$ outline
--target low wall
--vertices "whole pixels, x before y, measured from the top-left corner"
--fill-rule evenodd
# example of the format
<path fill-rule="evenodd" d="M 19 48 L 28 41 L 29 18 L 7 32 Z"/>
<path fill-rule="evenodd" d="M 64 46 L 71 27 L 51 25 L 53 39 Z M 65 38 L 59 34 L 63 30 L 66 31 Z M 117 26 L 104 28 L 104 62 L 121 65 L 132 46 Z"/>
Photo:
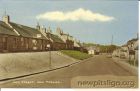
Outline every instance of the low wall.
<path fill-rule="evenodd" d="M 10 77 L 14 77 L 18 76 L 25 75 L 29 74 L 43 71 L 50 70 L 50 59 L 49 59 L 50 57 L 49 52 L 33 52 L 29 53 L 8 53 L 0 54 L 0 79 L 4 79 Z M 63 55 L 56 51 L 52 51 L 54 52 L 51 52 L 51 69 L 53 69 L 61 67 L 68 65 L 77 61 L 77 60 L 71 58 L 65 55 Z"/>

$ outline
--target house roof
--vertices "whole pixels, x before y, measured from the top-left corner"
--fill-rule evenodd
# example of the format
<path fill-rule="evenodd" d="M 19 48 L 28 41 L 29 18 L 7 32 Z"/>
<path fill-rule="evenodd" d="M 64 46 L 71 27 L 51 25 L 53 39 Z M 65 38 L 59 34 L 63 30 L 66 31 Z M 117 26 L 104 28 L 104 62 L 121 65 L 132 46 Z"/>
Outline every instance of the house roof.
<path fill-rule="evenodd" d="M 139 50 L 139 41 L 137 40 L 134 44 L 134 48 L 135 50 Z"/>
<path fill-rule="evenodd" d="M 88 50 L 94 50 L 99 51 L 100 50 L 99 47 L 95 46 L 91 46 L 86 48 Z"/>
<path fill-rule="evenodd" d="M 91 46 L 86 48 L 89 50 L 96 50 L 96 47 L 95 46 Z"/>
<path fill-rule="evenodd" d="M 81 44 L 78 42 L 74 42 L 74 47 L 81 47 Z"/>
<path fill-rule="evenodd" d="M 21 36 L 26 37 L 37 38 L 42 39 L 46 39 L 44 35 L 38 30 L 34 28 L 29 27 L 24 25 L 18 24 L 11 22 L 10 23 L 10 24 Z"/>
<path fill-rule="evenodd" d="M 46 34 L 50 34 L 50 38 L 55 42 L 64 43 L 64 42 L 59 36 L 49 33 Z"/>
<path fill-rule="evenodd" d="M 66 40 L 68 40 L 72 42 L 74 41 L 73 38 L 74 37 L 68 34 L 64 34 L 64 33 L 60 35 L 61 39 L 66 42 Z"/>
<path fill-rule="evenodd" d="M 0 21 L 0 34 L 6 34 L 10 35 L 19 36 L 15 33 L 17 32 L 14 32 L 12 28 L 2 21 Z"/>
<path fill-rule="evenodd" d="M 123 45 L 121 46 L 123 47 L 127 47 L 129 45 L 125 44 Z"/>
<path fill-rule="evenodd" d="M 135 42 L 139 39 L 135 38 L 130 40 L 127 42 L 127 44 Z"/>

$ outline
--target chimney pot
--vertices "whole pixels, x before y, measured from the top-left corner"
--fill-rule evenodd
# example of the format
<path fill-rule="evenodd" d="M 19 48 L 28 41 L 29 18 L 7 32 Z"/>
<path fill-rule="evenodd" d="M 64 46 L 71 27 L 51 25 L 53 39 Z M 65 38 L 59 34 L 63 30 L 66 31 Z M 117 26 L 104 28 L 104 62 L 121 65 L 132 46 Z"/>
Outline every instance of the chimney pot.
<path fill-rule="evenodd" d="M 7 25 L 10 21 L 10 16 L 8 15 L 5 15 L 3 18 L 3 20 Z"/>

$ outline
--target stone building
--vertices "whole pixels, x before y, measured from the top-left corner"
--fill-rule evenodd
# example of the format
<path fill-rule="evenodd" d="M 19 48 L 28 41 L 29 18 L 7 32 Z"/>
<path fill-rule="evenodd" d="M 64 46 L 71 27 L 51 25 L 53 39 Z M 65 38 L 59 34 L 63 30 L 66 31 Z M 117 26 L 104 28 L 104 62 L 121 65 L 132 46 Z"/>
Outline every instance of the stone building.
<path fill-rule="evenodd" d="M 138 38 L 135 38 L 130 40 L 124 45 L 123 45 L 119 48 L 115 50 L 114 49 L 113 56 L 116 56 L 121 58 L 124 58 L 130 60 L 137 60 L 138 62 L 138 45 L 139 47 L 138 42 Z"/>
<path fill-rule="evenodd" d="M 28 51 L 44 51 L 46 50 L 46 46 L 49 41 L 38 29 L 29 27 L 24 25 L 14 23 L 10 21 L 10 17 L 9 15 L 5 15 L 3 18 L 3 21 L 0 21 L 0 49 L 1 52 L 11 52 Z"/>
<path fill-rule="evenodd" d="M 77 40 L 74 40 L 73 36 L 68 35 L 70 34 L 63 33 L 63 31 L 58 27 L 56 31 L 57 33 L 58 34 L 53 34 L 51 29 L 50 28 L 50 27 L 47 29 L 43 27 L 40 26 L 38 22 L 36 28 L 29 27 L 24 25 L 18 24 L 10 21 L 10 16 L 5 14 L 4 18 L 3 16 L 3 21 L 0 21 L 0 52 L 17 52 L 34 51 L 46 51 L 51 49 L 52 50 L 62 50 L 67 49 L 71 50 L 73 49 L 80 50 L 81 47 L 80 42 L 75 41 Z M 50 45 L 50 47 L 49 49 L 47 45 Z"/>
<path fill-rule="evenodd" d="M 17 49 L 16 48 L 17 42 L 16 44 L 16 39 L 20 37 L 19 36 L 16 32 L 14 32 L 12 28 L 8 26 L 5 22 L 1 21 L 0 22 L 0 52 L 16 51 Z"/>
<path fill-rule="evenodd" d="M 74 49 L 77 50 L 83 50 L 83 48 L 80 42 L 81 41 L 79 41 L 75 39 L 74 40 Z"/>
<path fill-rule="evenodd" d="M 95 46 L 89 46 L 91 47 L 87 47 L 88 53 L 89 54 L 93 55 L 97 55 L 101 52 L 100 51 L 99 47 Z"/>
<path fill-rule="evenodd" d="M 66 43 L 66 49 L 74 49 L 74 44 L 73 37 L 68 34 L 64 33 L 60 28 L 59 26 L 56 30 L 56 34 Z"/>
<path fill-rule="evenodd" d="M 51 27 L 49 27 L 46 32 L 46 35 L 48 39 L 49 39 L 51 43 L 50 43 L 52 51 L 53 50 L 59 50 L 66 49 L 66 44 L 65 43 L 58 35 L 52 34 L 52 30 L 49 28 Z"/>

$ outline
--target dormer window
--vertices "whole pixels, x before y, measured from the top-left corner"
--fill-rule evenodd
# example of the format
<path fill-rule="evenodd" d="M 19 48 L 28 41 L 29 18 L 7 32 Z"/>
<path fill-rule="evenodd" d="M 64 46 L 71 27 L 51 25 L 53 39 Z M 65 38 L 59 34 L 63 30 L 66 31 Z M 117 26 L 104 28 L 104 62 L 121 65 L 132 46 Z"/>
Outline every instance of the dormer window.
<path fill-rule="evenodd" d="M 37 34 L 37 38 L 40 38 L 41 36 L 41 34 Z"/>

